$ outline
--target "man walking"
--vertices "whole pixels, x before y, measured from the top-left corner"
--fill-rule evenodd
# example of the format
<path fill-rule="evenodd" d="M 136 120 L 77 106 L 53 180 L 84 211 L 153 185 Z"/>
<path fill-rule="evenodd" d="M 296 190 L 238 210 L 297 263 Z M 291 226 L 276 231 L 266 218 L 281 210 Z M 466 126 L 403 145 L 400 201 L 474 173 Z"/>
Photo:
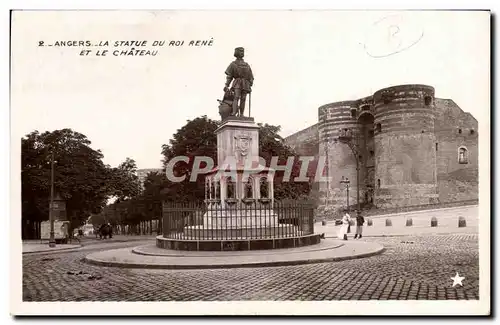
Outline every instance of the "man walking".
<path fill-rule="evenodd" d="M 344 214 L 342 220 L 342 225 L 339 230 L 338 237 L 340 239 L 344 240 L 348 240 L 347 235 L 350 224 L 351 219 L 349 214 L 348 214 L 347 210 L 348 209 L 344 210 Z"/>
<path fill-rule="evenodd" d="M 358 238 L 358 239 L 362 238 L 362 235 L 363 225 L 365 221 L 364 218 L 358 210 L 356 220 L 357 224 L 356 228 L 356 232 L 354 238 L 354 239 Z"/>

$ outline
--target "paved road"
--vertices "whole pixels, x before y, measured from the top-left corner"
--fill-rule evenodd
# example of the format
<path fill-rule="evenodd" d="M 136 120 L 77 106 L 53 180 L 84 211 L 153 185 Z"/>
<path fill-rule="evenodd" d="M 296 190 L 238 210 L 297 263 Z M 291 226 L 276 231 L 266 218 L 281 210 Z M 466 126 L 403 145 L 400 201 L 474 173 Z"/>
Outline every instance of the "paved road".
<path fill-rule="evenodd" d="M 60 252 L 32 254 L 23 256 L 23 301 L 136 301 L 247 300 L 336 300 L 353 299 L 357 300 L 380 299 L 479 299 L 478 235 L 472 234 L 455 234 L 375 238 L 361 239 L 383 243 L 387 249 L 383 254 L 368 258 L 339 262 L 277 267 L 203 270 L 155 270 L 108 268 L 90 265 L 81 261 L 85 255 L 92 251 L 149 244 L 153 241 L 115 242 L 103 242 L 85 247 L 76 252 Z M 452 278 L 457 272 L 464 277 L 463 284 L 452 287 Z"/>

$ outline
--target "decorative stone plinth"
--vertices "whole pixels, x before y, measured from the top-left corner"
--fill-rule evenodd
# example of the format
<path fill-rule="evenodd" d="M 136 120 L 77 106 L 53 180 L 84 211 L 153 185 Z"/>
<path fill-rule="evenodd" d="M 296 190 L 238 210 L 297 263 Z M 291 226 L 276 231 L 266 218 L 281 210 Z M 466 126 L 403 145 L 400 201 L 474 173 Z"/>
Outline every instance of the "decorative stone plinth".
<path fill-rule="evenodd" d="M 287 224 L 283 225 L 277 225 L 269 227 L 247 227 L 235 226 L 231 227 L 209 228 L 203 226 L 191 226 L 185 227 L 182 236 L 185 238 L 212 239 L 241 239 L 264 238 L 280 238 L 301 235 L 301 231 L 299 231 L 297 226 Z"/>
<path fill-rule="evenodd" d="M 256 228 L 275 227 L 279 225 L 278 215 L 276 213 L 272 213 L 270 209 L 265 210 L 255 209 L 257 210 L 250 209 L 245 210 L 228 210 L 216 211 L 214 212 L 209 210 L 203 217 L 203 224 L 209 228 L 250 228 L 248 227 Z"/>

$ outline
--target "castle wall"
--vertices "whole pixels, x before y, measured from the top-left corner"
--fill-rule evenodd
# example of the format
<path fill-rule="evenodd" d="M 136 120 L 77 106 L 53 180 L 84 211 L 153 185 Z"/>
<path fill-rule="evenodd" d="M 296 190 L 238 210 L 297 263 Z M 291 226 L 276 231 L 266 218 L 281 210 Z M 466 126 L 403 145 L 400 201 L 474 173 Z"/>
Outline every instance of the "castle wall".
<path fill-rule="evenodd" d="M 356 108 L 356 101 L 345 101 L 325 105 L 319 108 L 319 138 L 320 142 L 319 149 L 319 155 L 325 157 L 328 172 L 327 175 L 328 180 L 319 184 L 320 197 L 318 206 L 321 208 L 327 207 L 333 210 L 337 210 L 347 206 L 347 191 L 345 185 L 340 183 L 343 177 L 350 179 L 349 190 L 349 206 L 356 203 L 357 188 L 356 159 L 350 147 L 346 144 L 336 141 L 342 129 L 349 128 L 353 128 L 353 137 L 359 134 L 357 127 L 357 120 L 351 116 L 351 110 Z M 360 171 L 360 181 L 363 176 Z"/>
<path fill-rule="evenodd" d="M 389 208 L 472 200 L 478 199 L 478 121 L 469 113 L 465 113 L 452 100 L 435 98 L 433 87 L 422 85 L 400 85 L 379 90 L 371 96 L 356 100 L 333 103 L 321 106 L 318 111 L 318 123 L 285 139 L 299 154 L 326 157 L 329 180 L 318 184 L 319 196 L 319 207 L 337 211 L 346 205 L 346 189 L 339 183 L 343 176 L 350 179 L 349 205 L 356 206 L 356 160 L 348 144 L 337 141 L 341 130 L 347 128 L 352 129 L 359 145 L 360 202 L 364 205 L 370 205 L 371 201 L 377 208 Z M 467 149 L 467 162 L 460 161 L 460 148 Z"/>
<path fill-rule="evenodd" d="M 439 189 L 439 200 L 443 203 L 478 199 L 478 125 L 477 121 L 471 114 L 463 112 L 461 108 L 454 102 L 448 99 L 436 99 L 436 123 L 435 130 L 437 146 L 437 174 Z M 468 153 L 467 162 L 460 161 L 459 156 L 459 148 L 466 148 Z"/>
<path fill-rule="evenodd" d="M 314 124 L 314 125 L 307 128 L 291 135 L 285 138 L 285 143 L 291 147 L 298 155 L 309 156 L 314 156 L 318 155 L 319 149 L 319 143 L 318 124 Z"/>
<path fill-rule="evenodd" d="M 376 187 L 375 192 L 375 205 L 379 208 L 387 208 L 438 203 L 436 168 L 436 160 L 434 126 L 434 88 L 421 85 L 406 85 L 382 89 L 374 94 L 375 124 L 375 153 L 376 157 L 375 168 Z"/>

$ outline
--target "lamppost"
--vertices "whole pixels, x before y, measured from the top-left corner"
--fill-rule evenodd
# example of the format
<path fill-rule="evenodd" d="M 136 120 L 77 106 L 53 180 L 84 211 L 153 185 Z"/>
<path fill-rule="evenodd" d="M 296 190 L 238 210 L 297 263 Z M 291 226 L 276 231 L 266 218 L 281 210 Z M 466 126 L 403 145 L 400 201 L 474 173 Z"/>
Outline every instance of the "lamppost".
<path fill-rule="evenodd" d="M 347 205 L 347 209 L 349 212 L 349 187 L 350 181 L 349 179 L 342 176 L 342 180 L 340 182 L 341 184 L 345 184 L 346 188 L 346 194 L 347 202 L 346 207 Z"/>
<path fill-rule="evenodd" d="M 360 169 L 359 164 L 359 145 L 357 142 L 357 137 L 353 140 L 353 133 L 351 129 L 342 129 L 340 134 L 338 137 L 339 142 L 347 144 L 351 150 L 356 162 L 356 179 L 357 189 L 356 187 L 357 193 L 357 214 L 359 214 L 361 210 L 360 207 L 360 184 L 359 173 Z"/>
<path fill-rule="evenodd" d="M 55 164 L 54 157 L 54 152 L 52 147 L 51 152 L 51 177 L 50 184 L 51 182 L 50 197 L 49 218 L 50 226 L 50 230 L 49 247 L 55 247 L 56 245 L 54 233 L 54 216 L 53 212 L 54 196 L 54 162 Z"/>

